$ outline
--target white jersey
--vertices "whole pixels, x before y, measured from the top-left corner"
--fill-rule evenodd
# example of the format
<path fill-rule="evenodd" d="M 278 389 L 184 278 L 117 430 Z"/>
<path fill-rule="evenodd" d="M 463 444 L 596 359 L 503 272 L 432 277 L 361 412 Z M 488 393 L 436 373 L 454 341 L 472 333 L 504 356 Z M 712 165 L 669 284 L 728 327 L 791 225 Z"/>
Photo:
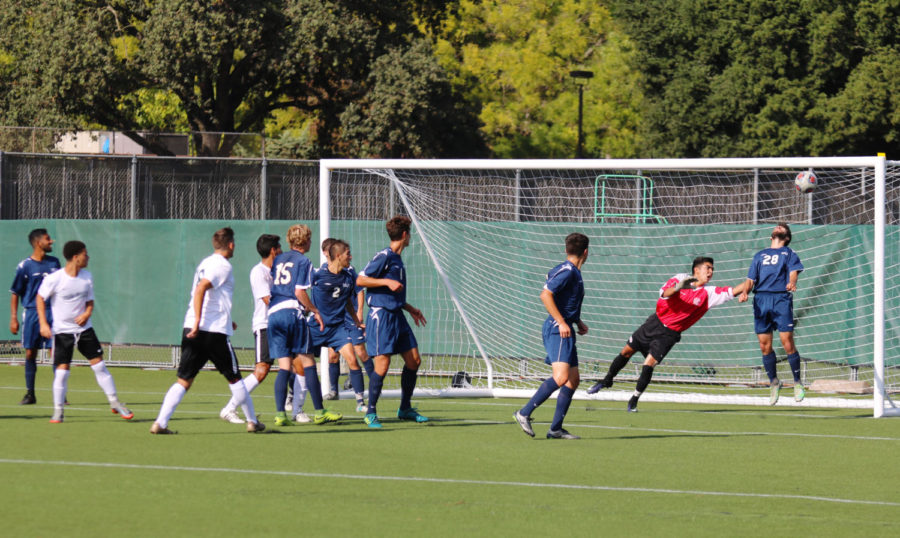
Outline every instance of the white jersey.
<path fill-rule="evenodd" d="M 229 261 L 220 254 L 212 254 L 203 260 L 196 269 L 191 289 L 191 295 L 184 321 L 184 327 L 190 329 L 194 326 L 195 318 L 193 303 L 195 291 L 199 282 L 204 279 L 211 281 L 212 287 L 206 291 L 202 307 L 199 329 L 205 331 L 232 335 L 233 331 L 231 314 L 234 285 L 233 269 Z"/>
<path fill-rule="evenodd" d="M 79 334 L 93 326 L 90 317 L 84 325 L 78 325 L 74 320 L 86 311 L 87 302 L 94 300 L 92 276 L 88 270 L 81 269 L 75 277 L 68 275 L 64 268 L 50 274 L 44 278 L 38 290 L 38 294 L 43 298 L 45 302 L 51 301 L 52 323 L 52 330 L 54 334 Z"/>
<path fill-rule="evenodd" d="M 273 278 L 271 274 L 271 269 L 260 262 L 251 269 L 250 274 L 250 282 L 251 290 L 254 302 L 254 309 L 252 319 L 252 330 L 254 333 L 259 330 L 267 328 L 268 305 L 263 299 L 271 296 L 271 287 L 273 282 Z"/>

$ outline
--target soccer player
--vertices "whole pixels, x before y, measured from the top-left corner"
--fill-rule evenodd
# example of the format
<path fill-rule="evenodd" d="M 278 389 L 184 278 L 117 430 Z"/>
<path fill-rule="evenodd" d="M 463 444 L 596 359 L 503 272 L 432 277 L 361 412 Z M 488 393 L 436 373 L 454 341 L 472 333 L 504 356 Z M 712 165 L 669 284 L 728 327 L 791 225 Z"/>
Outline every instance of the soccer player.
<path fill-rule="evenodd" d="M 310 331 L 314 354 L 318 354 L 322 347 L 326 347 L 344 357 L 350 370 L 349 376 L 353 384 L 357 399 L 357 411 L 364 405 L 362 393 L 362 373 L 356 359 L 350 337 L 345 324 L 345 317 L 350 314 L 356 327 L 361 325 L 352 303 L 352 296 L 355 295 L 356 285 L 355 279 L 347 270 L 350 265 L 351 255 L 349 245 L 344 241 L 337 239 L 329 242 L 328 264 L 313 272 L 311 279 L 311 300 L 318 309 L 325 327 L 321 330 L 314 318 L 309 320 Z M 332 378 L 332 384 L 338 381 Z"/>
<path fill-rule="evenodd" d="M 261 258 L 260 262 L 251 269 L 249 277 L 254 304 L 254 309 L 252 317 L 252 328 L 255 344 L 255 363 L 254 372 L 242 379 L 249 395 L 265 379 L 269 372 L 273 361 L 269 356 L 267 337 L 268 304 L 270 299 L 272 282 L 271 269 L 275 256 L 281 253 L 280 239 L 277 235 L 263 234 L 257 239 L 256 248 Z M 236 424 L 245 422 L 236 415 L 237 406 L 233 397 L 220 412 L 220 417 L 224 420 Z"/>
<path fill-rule="evenodd" d="M 21 343 L 25 351 L 25 375 L 26 393 L 19 405 L 36 404 L 35 385 L 38 349 L 49 347 L 50 341 L 40 335 L 40 325 L 36 308 L 36 295 L 43 278 L 61 267 L 58 258 L 49 255 L 52 250 L 53 241 L 45 228 L 37 228 L 29 233 L 28 238 L 33 250 L 32 254 L 17 265 L 14 279 L 10 289 L 11 294 L 10 309 L 10 330 L 13 335 L 17 335 L 20 328 L 18 317 L 18 306 L 21 299 L 23 311 Z M 53 316 L 48 311 L 47 316 Z"/>
<path fill-rule="evenodd" d="M 235 247 L 234 234 L 232 228 L 226 227 L 216 231 L 212 237 L 213 253 L 202 260 L 195 271 L 191 291 L 191 296 L 184 320 L 181 347 L 181 360 L 178 368 L 176 381 L 167 392 L 156 420 L 150 428 L 151 434 L 172 434 L 177 432 L 168 429 L 168 422 L 201 369 L 208 361 L 212 361 L 216 368 L 227 380 L 236 406 L 241 406 L 247 419 L 247 432 L 252 433 L 265 431 L 265 425 L 257 420 L 252 399 L 242 381 L 237 360 L 230 339 L 236 326 L 231 317 L 234 283 L 233 269 L 229 259 L 233 256 Z"/>
<path fill-rule="evenodd" d="M 63 423 L 70 364 L 76 347 L 83 356 L 88 359 L 98 384 L 107 396 L 113 414 L 118 414 L 127 421 L 133 418 L 133 413 L 118 400 L 114 379 L 106 367 L 102 355 L 102 347 L 92 327 L 91 318 L 94 306 L 93 283 L 91 273 L 86 270 L 89 258 L 85 244 L 80 241 L 68 241 L 62 249 L 66 262 L 65 266 L 44 278 L 37 292 L 36 301 L 41 335 L 48 339 L 52 337 L 55 375 L 53 385 L 54 410 L 50 423 Z M 48 300 L 52 309 L 52 328 L 47 313 Z"/>
<path fill-rule="evenodd" d="M 303 375 L 316 412 L 312 422 L 319 424 L 341 421 L 343 415 L 326 410 L 323 405 L 322 393 L 315 360 L 312 355 L 312 345 L 309 328 L 304 318 L 306 313 L 310 313 L 322 331 L 324 324 L 320 313 L 309 297 L 307 291 L 311 284 L 312 264 L 304 254 L 308 251 L 311 243 L 311 232 L 308 226 L 297 224 L 289 228 L 286 237 L 291 249 L 275 257 L 272 269 L 273 284 L 269 308 L 268 338 L 270 356 L 278 359 L 279 371 L 275 381 L 276 425 L 287 426 L 292 423 L 285 413 L 285 403 L 292 365 L 297 375 Z"/>
<path fill-rule="evenodd" d="M 799 274 L 804 268 L 797 254 L 787 246 L 791 243 L 791 231 L 787 223 L 780 223 L 772 230 L 770 247 L 756 253 L 751 263 L 742 298 L 746 300 L 748 292 L 754 290 L 754 324 L 762 355 L 762 361 L 770 382 L 770 405 L 777 404 L 782 383 L 777 377 L 776 364 L 777 360 L 773 347 L 773 330 L 777 329 L 790 366 L 794 381 L 794 401 L 802 401 L 805 396 L 805 389 L 801 381 L 801 360 L 794 343 L 793 332 L 794 327 L 793 304 L 793 296 Z"/>
<path fill-rule="evenodd" d="M 706 286 L 714 274 L 714 260 L 710 257 L 698 257 L 693 260 L 692 275 L 681 273 L 670 278 L 660 289 L 655 312 L 633 333 L 624 347 L 612 362 L 606 376 L 588 389 L 587 394 L 593 394 L 604 388 L 610 388 L 616 375 L 625 366 L 636 351 L 640 351 L 645 358 L 635 391 L 627 405 L 628 412 L 636 412 L 638 400 L 649 384 L 655 367 L 662 361 L 671 349 L 681 338 L 681 334 L 699 320 L 711 308 L 725 303 L 742 294 L 747 286 L 744 282 L 734 287 L 724 287 Z M 738 300 L 746 301 L 746 295 Z"/>
<path fill-rule="evenodd" d="M 576 341 L 573 325 L 577 327 L 577 335 L 586 335 L 589 327 L 581 320 L 581 308 L 585 292 L 581 271 L 588 255 L 589 238 L 582 233 L 571 233 L 565 238 L 566 261 L 553 268 L 548 274 L 540 298 L 549 315 L 543 324 L 542 339 L 547 355 L 544 361 L 552 367 L 552 376 L 546 379 L 526 405 L 514 414 L 514 418 L 527 435 L 534 437 L 531 413 L 559 389 L 554 417 L 546 437 L 550 439 L 580 439 L 562 427 L 563 421 L 570 406 L 573 395 L 580 382 Z"/>
<path fill-rule="evenodd" d="M 411 220 L 404 216 L 395 216 L 385 224 L 390 241 L 388 247 L 374 255 L 357 278 L 357 285 L 367 289 L 367 302 L 369 309 L 366 325 L 366 343 L 368 355 L 374 360 L 374 369 L 370 376 L 368 407 L 365 422 L 371 428 L 381 428 L 382 424 L 377 414 L 377 404 L 390 363 L 391 355 L 399 353 L 405 362 L 401 374 L 401 400 L 397 415 L 400 420 L 407 420 L 423 423 L 429 420 L 410 405 L 417 379 L 417 373 L 421 360 L 416 339 L 404 315 L 403 310 L 409 313 L 417 326 L 425 325 L 426 319 L 419 309 L 406 302 L 406 275 L 401 253 L 409 245 Z"/>

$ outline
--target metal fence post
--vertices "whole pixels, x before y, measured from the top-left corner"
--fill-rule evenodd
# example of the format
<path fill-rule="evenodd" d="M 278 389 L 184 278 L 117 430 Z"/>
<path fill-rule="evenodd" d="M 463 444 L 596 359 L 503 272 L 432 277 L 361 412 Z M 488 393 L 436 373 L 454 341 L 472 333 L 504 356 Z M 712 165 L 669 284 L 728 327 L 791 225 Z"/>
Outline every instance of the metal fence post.
<path fill-rule="evenodd" d="M 259 220 L 266 220 L 266 211 L 267 201 L 266 197 L 267 185 L 267 161 L 264 156 L 261 161 L 260 191 L 260 203 Z"/>
<path fill-rule="evenodd" d="M 131 161 L 131 171 L 130 173 L 131 179 L 130 219 L 133 220 L 136 218 L 137 182 L 137 156 L 133 154 Z"/>

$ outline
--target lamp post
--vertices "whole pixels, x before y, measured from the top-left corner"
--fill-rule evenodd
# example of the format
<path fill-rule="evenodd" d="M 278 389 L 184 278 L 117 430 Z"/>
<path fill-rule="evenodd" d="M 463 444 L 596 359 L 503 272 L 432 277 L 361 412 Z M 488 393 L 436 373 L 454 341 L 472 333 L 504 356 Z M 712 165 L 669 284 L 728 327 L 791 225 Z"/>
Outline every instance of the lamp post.
<path fill-rule="evenodd" d="M 588 79 L 593 78 L 594 74 L 592 71 L 582 70 L 575 70 L 570 71 L 569 76 L 573 78 L 578 88 L 578 133 L 576 153 L 576 158 L 582 158 L 583 138 L 582 124 L 583 122 L 583 89 Z"/>

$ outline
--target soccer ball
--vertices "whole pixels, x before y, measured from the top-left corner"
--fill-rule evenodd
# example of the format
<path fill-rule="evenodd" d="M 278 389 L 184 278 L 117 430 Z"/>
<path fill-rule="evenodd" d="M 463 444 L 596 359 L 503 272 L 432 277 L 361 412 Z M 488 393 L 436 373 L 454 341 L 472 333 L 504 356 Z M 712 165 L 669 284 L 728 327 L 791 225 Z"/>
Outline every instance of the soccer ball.
<path fill-rule="evenodd" d="M 809 171 L 803 171 L 796 175 L 795 182 L 795 188 L 800 192 L 805 194 L 815 189 L 817 182 L 816 175 Z"/>

